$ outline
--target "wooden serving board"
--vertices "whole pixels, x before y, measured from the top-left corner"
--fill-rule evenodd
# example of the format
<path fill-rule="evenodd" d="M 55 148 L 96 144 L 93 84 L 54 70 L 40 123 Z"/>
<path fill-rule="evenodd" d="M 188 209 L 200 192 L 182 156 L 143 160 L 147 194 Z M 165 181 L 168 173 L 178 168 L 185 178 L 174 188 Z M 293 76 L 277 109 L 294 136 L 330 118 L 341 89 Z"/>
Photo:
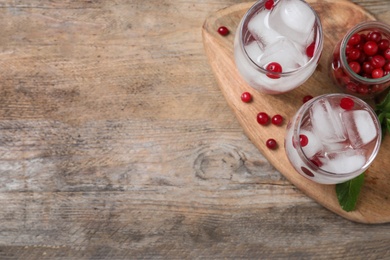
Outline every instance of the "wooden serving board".
<path fill-rule="evenodd" d="M 337 200 L 334 185 L 323 185 L 314 183 L 298 174 L 290 164 L 285 154 L 284 145 L 284 139 L 287 122 L 295 113 L 302 104 L 302 98 L 306 95 L 316 96 L 321 94 L 339 92 L 337 88 L 333 86 L 328 76 L 328 60 L 336 43 L 344 36 L 347 31 L 357 23 L 368 20 L 376 20 L 367 11 L 351 2 L 343 0 L 308 0 L 310 4 L 317 12 L 322 22 L 324 34 L 324 50 L 317 69 L 308 81 L 297 89 L 286 94 L 278 95 L 267 95 L 258 92 L 245 83 L 236 69 L 233 56 L 233 41 L 236 29 L 245 12 L 252 6 L 254 2 L 234 5 L 210 15 L 205 21 L 202 31 L 204 47 L 211 66 L 222 92 L 248 137 L 277 170 L 281 172 L 285 177 L 303 192 L 328 209 L 350 220 L 365 223 L 383 223 L 390 222 L 390 162 L 389 158 L 390 144 L 390 135 L 386 136 L 376 159 L 366 173 L 365 182 L 360 194 L 356 210 L 348 213 L 341 209 Z M 266 126 L 259 125 L 256 120 L 256 115 L 262 111 L 266 112 L 271 116 L 277 114 L 283 115 L 285 119 L 284 125 L 278 127 L 271 124 Z M 265 141 L 269 138 L 274 138 L 280 146 L 275 150 L 269 150 L 265 145 Z M 246 91 L 252 92 L 253 102 L 244 104 L 240 99 L 241 94 Z M 229 28 L 230 34 L 226 36 L 218 35 L 217 30 L 221 25 Z"/>

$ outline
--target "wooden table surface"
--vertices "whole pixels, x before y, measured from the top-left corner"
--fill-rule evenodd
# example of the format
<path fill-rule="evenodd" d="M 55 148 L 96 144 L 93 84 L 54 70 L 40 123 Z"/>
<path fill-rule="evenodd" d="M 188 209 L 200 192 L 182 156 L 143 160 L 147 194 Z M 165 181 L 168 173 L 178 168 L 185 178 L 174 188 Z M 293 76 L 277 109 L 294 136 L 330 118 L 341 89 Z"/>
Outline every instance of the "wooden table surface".
<path fill-rule="evenodd" d="M 0 44 L 0 259 L 218 259 L 390 259 L 390 224 L 368 225 L 351 222 L 327 210 L 295 188 L 266 160 L 245 135 L 221 93 L 209 65 L 203 47 L 201 29 L 206 16 L 218 10 L 244 1 L 224 0 L 150 0 L 146 1 L 136 0 L 2 0 L 0 4 L 1 37 Z M 383 21 L 390 21 L 390 2 L 386 0 L 353 0 Z"/>

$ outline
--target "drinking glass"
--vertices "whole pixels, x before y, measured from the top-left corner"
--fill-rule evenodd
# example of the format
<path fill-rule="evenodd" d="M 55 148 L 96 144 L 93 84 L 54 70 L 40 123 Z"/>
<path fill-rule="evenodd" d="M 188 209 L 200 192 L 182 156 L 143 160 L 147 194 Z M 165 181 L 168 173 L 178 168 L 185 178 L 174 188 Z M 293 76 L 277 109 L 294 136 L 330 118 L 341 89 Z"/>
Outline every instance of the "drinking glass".
<path fill-rule="evenodd" d="M 298 173 L 307 178 L 313 181 L 324 184 L 334 184 L 344 182 L 353 178 L 359 175 L 365 171 L 373 161 L 379 150 L 381 139 L 381 129 L 379 121 L 373 109 L 365 102 L 361 99 L 347 94 L 338 93 L 336 94 L 327 94 L 316 97 L 303 104 L 303 105 L 288 124 L 285 139 L 285 150 L 289 160 Z"/>
<path fill-rule="evenodd" d="M 238 27 L 234 42 L 234 53 L 236 66 L 241 75 L 250 86 L 261 92 L 269 94 L 278 94 L 287 92 L 296 88 L 301 85 L 312 75 L 316 68 L 323 48 L 323 35 L 322 26 L 319 17 L 309 4 L 301 0 L 283 0 L 277 1 L 271 6 L 269 5 L 270 1 L 260 0 L 255 3 L 247 12 L 242 19 Z"/>

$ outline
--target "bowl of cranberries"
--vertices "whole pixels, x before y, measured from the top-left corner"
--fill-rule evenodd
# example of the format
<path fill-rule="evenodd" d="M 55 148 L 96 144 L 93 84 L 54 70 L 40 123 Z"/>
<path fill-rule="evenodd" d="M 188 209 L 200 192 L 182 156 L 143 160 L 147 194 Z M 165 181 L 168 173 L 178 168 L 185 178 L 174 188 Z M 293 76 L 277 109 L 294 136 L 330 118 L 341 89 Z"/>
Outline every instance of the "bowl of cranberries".
<path fill-rule="evenodd" d="M 390 26 L 384 23 L 376 21 L 370 21 L 361 23 L 350 29 L 340 42 L 335 46 L 330 64 L 330 75 L 334 83 L 346 93 L 354 95 L 363 98 L 369 98 L 373 97 L 387 89 L 390 85 Z"/>

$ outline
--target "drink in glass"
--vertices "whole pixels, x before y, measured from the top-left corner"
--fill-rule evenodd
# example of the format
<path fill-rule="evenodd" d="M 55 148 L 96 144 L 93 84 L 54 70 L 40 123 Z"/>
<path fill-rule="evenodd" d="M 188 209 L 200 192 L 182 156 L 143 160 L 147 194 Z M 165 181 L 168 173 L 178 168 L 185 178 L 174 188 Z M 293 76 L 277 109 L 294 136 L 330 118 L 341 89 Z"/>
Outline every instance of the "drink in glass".
<path fill-rule="evenodd" d="M 304 104 L 298 111 L 288 125 L 285 140 L 285 148 L 287 156 L 293 166 L 300 174 L 309 179 L 319 183 L 328 184 L 334 184 L 344 182 L 357 176 L 366 170 L 377 155 L 380 146 L 381 138 L 381 129 L 379 121 L 373 109 L 366 103 L 362 100 L 351 95 L 343 94 L 326 94 L 312 99 Z"/>
<path fill-rule="evenodd" d="M 268 1 L 260 0 L 250 8 L 241 21 L 235 36 L 234 49 L 235 61 L 239 72 L 249 85 L 263 93 L 272 94 L 280 94 L 291 90 L 301 85 L 311 76 L 315 69 L 319 60 L 323 46 L 323 34 L 320 20 L 316 13 L 305 1 L 299 0 L 290 0 Z"/>

